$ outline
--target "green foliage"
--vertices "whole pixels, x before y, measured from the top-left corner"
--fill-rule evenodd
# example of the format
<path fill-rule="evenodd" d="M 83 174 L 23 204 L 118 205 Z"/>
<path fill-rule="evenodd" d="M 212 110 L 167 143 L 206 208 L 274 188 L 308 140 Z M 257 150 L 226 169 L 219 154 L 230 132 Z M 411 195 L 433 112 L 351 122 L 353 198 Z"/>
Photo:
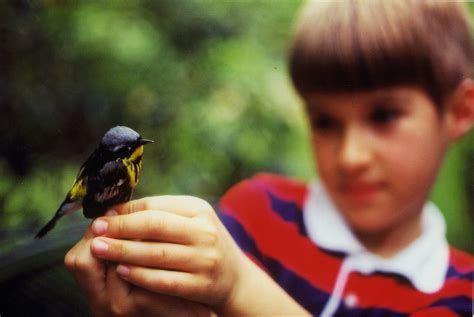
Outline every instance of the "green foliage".
<path fill-rule="evenodd" d="M 448 154 L 440 173 L 432 193 L 432 199 L 443 212 L 447 222 L 447 227 L 448 239 L 458 246 L 470 251 L 474 252 L 473 240 L 474 242 L 474 232 L 471 230 L 474 223 L 474 183 L 473 172 L 474 150 L 474 133 L 472 132 L 457 144 L 453 145 Z"/>
<path fill-rule="evenodd" d="M 107 129 L 118 124 L 128 125 L 146 137 L 158 141 L 146 148 L 141 182 L 134 197 L 172 193 L 197 195 L 214 202 L 232 184 L 257 172 L 265 171 L 281 173 L 308 180 L 315 176 L 309 134 L 303 109 L 289 82 L 285 60 L 287 47 L 299 1 L 219 1 L 215 0 L 193 1 L 180 0 L 92 1 L 76 1 L 4 2 L 0 4 L 0 25 L 5 39 L 0 46 L 1 69 L 0 83 L 0 237 L 25 228 L 30 236 L 50 217 L 62 200 L 81 164 Z M 434 199 L 446 211 L 452 243 L 472 251 L 471 241 L 468 194 L 466 190 L 469 174 L 462 171 L 468 164 L 468 152 L 472 154 L 472 146 L 465 142 L 462 150 L 455 149 L 450 155 L 434 193 Z"/>

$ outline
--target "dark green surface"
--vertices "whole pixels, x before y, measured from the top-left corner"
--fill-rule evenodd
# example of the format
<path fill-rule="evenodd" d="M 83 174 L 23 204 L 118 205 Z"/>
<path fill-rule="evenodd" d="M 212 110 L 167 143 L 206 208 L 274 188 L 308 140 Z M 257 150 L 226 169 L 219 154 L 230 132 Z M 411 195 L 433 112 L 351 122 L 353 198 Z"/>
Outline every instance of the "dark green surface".
<path fill-rule="evenodd" d="M 40 317 L 73 316 L 91 316 L 87 302 L 73 279 L 72 275 L 65 269 L 63 260 L 67 251 L 80 237 L 84 228 L 84 224 L 80 220 L 78 224 L 61 228 L 51 235 L 43 240 L 35 240 L 31 238 L 16 242 L 16 247 L 0 254 L 0 315 L 4 317 L 11 317 L 36 316 Z"/>
<path fill-rule="evenodd" d="M 0 283 L 0 294 L 2 294 L 0 301 L 0 312 L 1 316 L 47 316 L 91 316 L 87 303 L 74 281 L 71 274 L 64 268 L 63 259 L 66 249 L 58 249 L 60 250 L 51 251 L 31 259 L 27 258 L 22 261 L 15 264 L 23 270 L 12 269 L 17 272 L 5 279 L 2 279 Z M 42 265 L 35 265 L 38 260 L 42 262 Z M 35 263 L 34 268 L 31 268 L 32 263 Z"/>

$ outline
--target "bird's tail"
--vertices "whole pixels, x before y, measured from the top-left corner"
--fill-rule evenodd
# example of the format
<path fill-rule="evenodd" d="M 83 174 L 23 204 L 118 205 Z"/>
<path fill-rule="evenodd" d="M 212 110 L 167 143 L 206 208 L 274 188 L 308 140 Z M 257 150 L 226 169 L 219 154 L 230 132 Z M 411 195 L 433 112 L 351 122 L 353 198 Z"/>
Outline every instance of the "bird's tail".
<path fill-rule="evenodd" d="M 52 219 L 39 231 L 35 237 L 35 239 L 39 239 L 46 235 L 49 231 L 53 229 L 57 222 L 63 215 L 71 213 L 81 208 L 82 200 L 74 200 L 68 195 L 63 202 L 56 212 Z"/>
<path fill-rule="evenodd" d="M 63 214 L 56 213 L 52 219 L 36 234 L 35 239 L 39 239 L 46 235 L 49 231 L 53 229 L 57 222 L 62 216 Z"/>

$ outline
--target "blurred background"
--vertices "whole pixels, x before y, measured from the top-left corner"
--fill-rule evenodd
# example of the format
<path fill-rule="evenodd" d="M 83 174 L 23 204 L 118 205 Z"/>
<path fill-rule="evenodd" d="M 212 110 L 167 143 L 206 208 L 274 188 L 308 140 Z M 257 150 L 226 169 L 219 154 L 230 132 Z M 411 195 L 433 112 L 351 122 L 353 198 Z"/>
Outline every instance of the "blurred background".
<path fill-rule="evenodd" d="M 80 165 L 95 147 L 104 133 L 114 125 L 128 125 L 156 143 L 146 147 L 142 177 L 133 197 L 163 194 L 186 194 L 199 196 L 215 204 L 221 194 L 233 184 L 258 172 L 272 172 L 307 180 L 315 177 L 308 128 L 301 103 L 291 86 L 285 62 L 286 52 L 296 12 L 302 1 L 281 0 L 273 1 L 162 0 L 100 1 L 21 0 L 0 2 L 0 292 L 9 292 L 10 299 L 22 297 L 36 310 L 25 314 L 25 302 L 6 305 L 5 298 L 0 301 L 0 315 L 61 316 L 63 308 L 69 310 L 63 289 L 71 291 L 70 276 L 62 267 L 62 259 L 67 249 L 79 238 L 89 222 L 80 213 L 64 218 L 44 240 L 33 242 L 33 236 L 53 214 L 71 185 Z M 432 195 L 432 200 L 444 211 L 448 224 L 448 238 L 452 244 L 469 252 L 474 253 L 473 218 L 473 175 L 474 141 L 472 133 L 450 151 Z M 78 293 L 74 310 L 79 316 L 88 314 Z M 41 290 L 44 285 L 51 287 L 49 293 Z M 47 308 L 40 308 L 40 303 L 48 303 Z"/>

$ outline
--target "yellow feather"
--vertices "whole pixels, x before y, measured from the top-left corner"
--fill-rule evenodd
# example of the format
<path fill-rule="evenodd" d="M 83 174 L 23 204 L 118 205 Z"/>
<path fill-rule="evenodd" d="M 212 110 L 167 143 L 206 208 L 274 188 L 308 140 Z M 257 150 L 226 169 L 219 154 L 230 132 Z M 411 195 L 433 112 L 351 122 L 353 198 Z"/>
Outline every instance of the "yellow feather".
<path fill-rule="evenodd" d="M 130 186 L 133 188 L 137 185 L 139 177 L 141 166 L 141 158 L 143 154 L 144 148 L 144 146 L 140 146 L 135 149 L 135 150 L 129 157 L 123 160 L 123 162 L 127 169 L 128 173 L 130 177 Z"/>
<path fill-rule="evenodd" d="M 136 161 L 137 159 L 142 157 L 144 150 L 144 146 L 142 145 L 138 147 L 137 147 L 128 159 L 128 160 L 132 161 Z"/>
<path fill-rule="evenodd" d="M 87 189 L 83 178 L 79 179 L 76 179 L 70 191 L 69 192 L 70 197 L 75 200 L 76 199 L 82 198 L 86 195 Z"/>

